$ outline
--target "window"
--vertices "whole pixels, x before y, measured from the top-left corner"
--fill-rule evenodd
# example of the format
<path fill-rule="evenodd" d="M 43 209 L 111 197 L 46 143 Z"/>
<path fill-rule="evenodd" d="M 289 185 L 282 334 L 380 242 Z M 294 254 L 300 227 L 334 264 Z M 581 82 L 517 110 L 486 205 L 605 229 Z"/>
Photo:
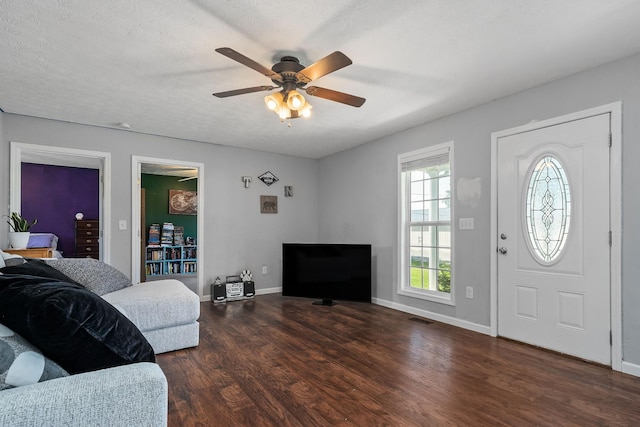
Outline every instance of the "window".
<path fill-rule="evenodd" d="M 550 264 L 556 261 L 561 254 L 566 243 L 570 227 L 571 211 L 571 193 L 568 179 L 560 160 L 551 155 L 546 155 L 536 165 L 531 172 L 528 185 L 526 198 L 525 215 L 530 247 L 535 258 L 545 264 Z"/>
<path fill-rule="evenodd" d="M 400 181 L 399 238 L 400 267 L 399 294 L 446 303 L 453 304 L 452 295 L 452 228 L 451 224 L 452 212 L 452 172 L 451 168 L 453 143 L 450 142 L 414 152 L 403 154 L 398 157 Z"/>

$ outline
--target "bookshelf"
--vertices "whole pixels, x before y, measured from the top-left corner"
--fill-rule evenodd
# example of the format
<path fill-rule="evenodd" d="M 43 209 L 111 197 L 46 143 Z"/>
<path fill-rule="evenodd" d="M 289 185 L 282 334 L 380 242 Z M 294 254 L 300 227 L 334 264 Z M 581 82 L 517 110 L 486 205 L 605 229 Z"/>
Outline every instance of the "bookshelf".
<path fill-rule="evenodd" d="M 195 274 L 197 271 L 197 245 L 154 246 L 146 246 L 146 259 L 145 264 L 147 276 Z"/>

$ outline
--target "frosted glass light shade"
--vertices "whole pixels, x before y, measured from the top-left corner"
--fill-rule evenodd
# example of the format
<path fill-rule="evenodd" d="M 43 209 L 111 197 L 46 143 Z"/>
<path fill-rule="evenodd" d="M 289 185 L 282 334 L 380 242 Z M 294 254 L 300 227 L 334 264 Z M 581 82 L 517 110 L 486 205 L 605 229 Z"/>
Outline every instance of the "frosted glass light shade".
<path fill-rule="evenodd" d="M 284 120 L 291 117 L 291 112 L 289 108 L 286 107 L 288 106 L 282 105 L 277 112 L 281 120 Z"/>
<path fill-rule="evenodd" d="M 306 102 L 303 96 L 295 90 L 293 90 L 289 92 L 287 100 L 287 107 L 292 110 L 299 110 L 304 107 L 304 106 Z"/>
<path fill-rule="evenodd" d="M 306 118 L 310 117 L 311 113 L 311 109 L 313 108 L 309 103 L 305 103 L 304 107 L 298 110 L 298 115 Z"/>
<path fill-rule="evenodd" d="M 267 96 L 264 99 L 268 109 L 275 111 L 282 105 L 283 98 L 283 94 L 281 92 L 277 92 Z"/>

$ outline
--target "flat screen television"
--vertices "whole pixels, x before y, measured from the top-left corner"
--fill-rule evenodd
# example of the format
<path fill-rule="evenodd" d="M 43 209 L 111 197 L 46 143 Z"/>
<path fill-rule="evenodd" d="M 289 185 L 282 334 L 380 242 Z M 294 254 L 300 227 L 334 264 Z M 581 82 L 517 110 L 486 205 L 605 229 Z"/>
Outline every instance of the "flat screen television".
<path fill-rule="evenodd" d="M 282 296 L 291 296 L 313 298 L 320 299 L 313 304 L 333 305 L 335 300 L 343 300 L 365 302 L 371 302 L 371 245 L 365 244 L 321 244 L 299 243 L 283 243 Z"/>

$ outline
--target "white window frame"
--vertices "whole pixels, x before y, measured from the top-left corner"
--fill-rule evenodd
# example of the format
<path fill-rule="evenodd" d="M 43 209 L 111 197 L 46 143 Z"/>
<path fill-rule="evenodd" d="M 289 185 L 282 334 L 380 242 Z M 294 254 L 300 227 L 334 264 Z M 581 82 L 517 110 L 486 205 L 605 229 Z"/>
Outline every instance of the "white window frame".
<path fill-rule="evenodd" d="M 402 295 L 449 305 L 454 305 L 454 281 L 455 277 L 454 270 L 454 229 L 454 177 L 454 164 L 453 151 L 454 145 L 453 140 L 429 147 L 398 155 L 397 169 L 398 185 L 398 294 Z M 405 177 L 402 165 L 409 162 L 418 161 L 432 157 L 441 156 L 448 153 L 450 169 L 450 210 L 449 223 L 451 235 L 451 280 L 449 293 L 442 292 L 435 290 L 418 289 L 410 287 L 410 266 L 411 262 L 410 247 L 410 237 L 409 233 L 411 209 L 409 205 L 409 182 Z"/>

